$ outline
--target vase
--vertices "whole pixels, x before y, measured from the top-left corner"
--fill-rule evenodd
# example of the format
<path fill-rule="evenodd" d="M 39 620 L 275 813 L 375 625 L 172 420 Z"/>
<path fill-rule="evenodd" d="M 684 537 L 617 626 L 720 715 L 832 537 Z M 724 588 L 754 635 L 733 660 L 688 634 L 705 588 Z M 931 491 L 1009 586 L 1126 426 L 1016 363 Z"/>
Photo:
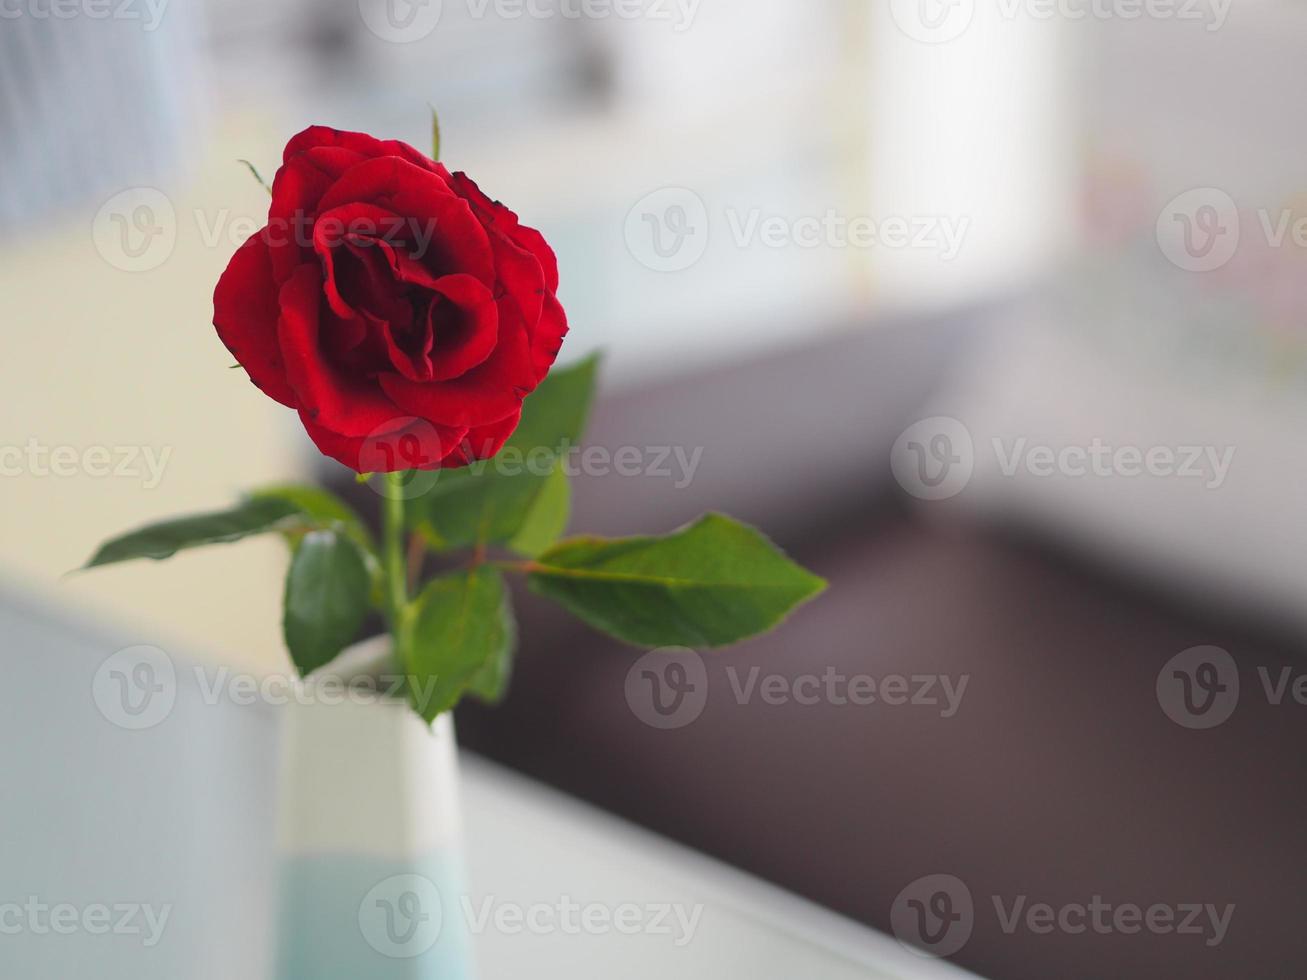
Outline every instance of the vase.
<path fill-rule="evenodd" d="M 389 655 L 389 636 L 352 647 L 323 672 L 328 679 L 311 678 L 297 685 L 283 716 L 278 809 L 278 871 L 277 980 L 469 980 L 473 976 L 470 942 L 461 906 L 465 888 L 456 743 L 451 715 L 445 713 L 430 727 L 401 699 L 389 695 L 398 671 Z"/>

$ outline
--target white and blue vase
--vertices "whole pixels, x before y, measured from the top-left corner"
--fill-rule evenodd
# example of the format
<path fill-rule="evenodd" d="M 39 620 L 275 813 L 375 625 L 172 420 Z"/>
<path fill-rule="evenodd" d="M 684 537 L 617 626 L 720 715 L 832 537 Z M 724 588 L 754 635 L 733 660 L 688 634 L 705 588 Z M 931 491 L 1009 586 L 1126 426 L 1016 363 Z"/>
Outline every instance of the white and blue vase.
<path fill-rule="evenodd" d="M 278 826 L 279 884 L 276 980 L 472 980 L 471 948 L 463 907 L 466 894 L 456 745 L 452 720 L 447 713 L 429 727 L 402 701 L 368 696 L 353 698 L 336 689 L 325 697 L 320 690 L 287 706 L 283 727 Z M 347 679 L 386 673 L 389 639 L 384 636 L 347 651 L 329 672 Z"/>

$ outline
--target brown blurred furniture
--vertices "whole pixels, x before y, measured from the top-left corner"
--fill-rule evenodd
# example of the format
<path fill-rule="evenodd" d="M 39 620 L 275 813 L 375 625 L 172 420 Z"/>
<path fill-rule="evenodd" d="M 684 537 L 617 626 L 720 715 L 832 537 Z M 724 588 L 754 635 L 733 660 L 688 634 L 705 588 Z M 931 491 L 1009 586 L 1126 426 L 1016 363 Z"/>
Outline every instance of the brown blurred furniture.
<path fill-rule="evenodd" d="M 1136 978 L 1298 978 L 1307 970 L 1307 933 L 1298 925 L 1307 855 L 1298 820 L 1307 809 L 1307 706 L 1270 704 L 1260 693 L 1256 669 L 1296 665 L 1288 639 L 1260 635 L 1256 624 L 1225 622 L 1031 540 L 998 529 L 938 523 L 891 492 L 888 448 L 993 314 L 885 325 L 721 370 L 601 400 L 587 441 L 603 446 L 703 445 L 703 460 L 692 486 L 677 490 L 669 479 L 577 478 L 574 530 L 616 534 L 668 530 L 708 509 L 722 509 L 762 526 L 793 555 L 831 580 L 831 590 L 770 636 L 709 656 L 709 700 L 699 720 L 665 732 L 645 726 L 626 705 L 623 683 L 637 652 L 602 638 L 530 595 L 520 595 L 521 651 L 511 696 L 497 712 L 467 706 L 458 718 L 464 745 L 883 930 L 900 889 L 927 873 L 952 873 L 968 884 L 977 905 L 975 933 L 954 961 L 997 980 Z M 725 670 L 731 665 L 782 674 L 970 675 L 960 710 L 949 719 L 924 706 L 738 704 Z M 1201 936 L 1003 932 L 991 896 L 1049 903 L 1234 904 L 1225 941 L 1209 948 Z M 1154 693 L 1159 670 L 1177 652 L 1198 644 L 1222 645 L 1239 659 L 1246 693 L 1231 721 L 1211 731 L 1187 731 L 1165 717 Z"/>

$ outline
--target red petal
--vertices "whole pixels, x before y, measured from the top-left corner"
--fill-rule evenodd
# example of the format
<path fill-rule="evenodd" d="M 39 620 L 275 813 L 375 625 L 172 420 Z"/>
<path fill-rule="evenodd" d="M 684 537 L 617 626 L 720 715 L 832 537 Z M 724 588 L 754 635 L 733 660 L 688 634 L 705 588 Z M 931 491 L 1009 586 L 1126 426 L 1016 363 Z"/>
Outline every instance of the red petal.
<path fill-rule="evenodd" d="M 319 333 L 321 308 L 323 296 L 320 270 L 313 266 L 301 266 L 281 289 L 281 317 L 278 324 L 278 334 L 286 365 L 287 379 L 297 395 L 302 412 L 321 427 L 345 436 L 365 436 L 375 431 L 395 427 L 409 413 L 397 408 L 382 392 L 372 380 L 353 376 L 333 365 L 322 349 Z"/>
<path fill-rule="evenodd" d="M 323 212 L 342 205 L 360 202 L 372 204 L 409 219 L 406 233 L 416 244 L 424 264 L 440 273 L 465 272 L 475 275 L 489 287 L 495 280 L 494 261 L 487 233 L 466 202 L 451 191 L 441 177 L 394 157 L 366 161 L 350 169 L 328 191 L 318 204 Z"/>
<path fill-rule="evenodd" d="M 450 183 L 455 192 L 469 201 L 475 211 L 483 216 L 483 220 L 490 222 L 518 246 L 532 253 L 543 271 L 546 288 L 556 294 L 559 284 L 559 279 L 556 255 L 538 230 L 521 224 L 517 214 L 501 203 L 490 199 L 471 178 L 461 171 L 450 176 Z"/>
<path fill-rule="evenodd" d="M 499 340 L 491 356 L 479 366 L 453 380 L 419 384 L 397 376 L 381 376 L 379 380 L 383 391 L 403 410 L 413 415 L 442 422 L 448 425 L 475 427 L 501 420 L 520 408 L 522 400 L 538 383 L 532 362 L 529 343 L 516 305 L 502 298 L 499 303 Z"/>
<path fill-rule="evenodd" d="M 284 283 L 297 266 L 312 260 L 311 249 L 313 228 L 321 198 L 344 172 L 365 159 L 360 155 L 336 148 L 325 148 L 319 151 L 301 153 L 291 158 L 277 171 L 272 184 L 272 199 L 265 236 L 271 248 L 273 268 L 278 281 Z"/>
<path fill-rule="evenodd" d="M 498 230 L 491 230 L 490 238 L 495 257 L 500 286 L 517 304 L 526 323 L 532 326 L 539 321 L 545 296 L 544 285 L 544 276 L 539 263 L 530 253 L 514 244 Z"/>
<path fill-rule="evenodd" d="M 286 379 L 284 363 L 277 336 L 277 323 L 279 315 L 278 288 L 273 278 L 268 248 L 260 234 L 250 237 L 236 252 L 218 282 L 214 294 L 214 324 L 220 339 L 246 370 L 253 384 L 275 400 L 291 408 L 298 403 Z"/>
<path fill-rule="evenodd" d="M 363 473 L 403 471 L 413 469 L 431 470 L 442 468 L 450 446 L 458 447 L 467 434 L 467 430 L 434 426 L 421 420 L 410 419 L 408 425 L 396 431 L 367 437 L 344 436 L 323 427 L 301 412 L 300 417 L 308 434 L 321 452 L 357 472 Z"/>
<path fill-rule="evenodd" d="M 353 203 L 322 212 L 313 228 L 313 249 L 320 259 L 325 271 L 325 293 L 332 310 L 339 318 L 348 319 L 363 311 L 353 301 L 360 297 L 346 297 L 341 289 L 339 259 L 355 260 L 364 272 L 362 283 L 356 276 L 353 285 L 361 287 L 360 292 L 372 302 L 363 305 L 376 316 L 387 316 L 399 294 L 385 269 L 394 264 L 393 249 L 380 238 L 380 234 L 404 220 L 390 211 L 369 204 Z"/>
<path fill-rule="evenodd" d="M 434 291 L 445 298 L 454 309 L 442 316 L 439 323 L 434 319 L 442 314 L 440 299 L 432 303 L 430 329 L 433 340 L 431 355 L 432 370 L 431 381 L 445 381 L 459 377 L 486 361 L 494 351 L 499 333 L 498 307 L 490 291 L 477 278 L 464 274 L 445 276 L 436 282 Z"/>
<path fill-rule="evenodd" d="M 531 227 L 519 224 L 512 236 L 518 244 L 526 248 L 534 254 L 544 273 L 546 288 L 552 293 L 557 293 L 559 286 L 559 274 L 556 254 L 539 231 Z"/>
<path fill-rule="evenodd" d="M 559 353 L 564 339 L 569 330 L 565 310 L 554 296 L 550 295 L 545 298 L 540 321 L 530 335 L 531 356 L 537 382 L 543 379 L 554 363 Z"/>
<path fill-rule="evenodd" d="M 368 157 L 397 156 L 433 172 L 438 172 L 445 169 L 407 143 L 395 140 L 382 141 L 363 133 L 338 130 L 323 126 L 311 126 L 292 137 L 285 147 L 283 157 L 286 162 L 293 156 L 313 148 L 326 146 L 347 148 Z"/>
<path fill-rule="evenodd" d="M 521 408 L 500 421 L 470 429 L 457 448 L 442 461 L 442 468 L 456 468 L 465 466 L 476 460 L 491 458 L 500 451 L 507 440 L 516 429 L 520 421 Z"/>

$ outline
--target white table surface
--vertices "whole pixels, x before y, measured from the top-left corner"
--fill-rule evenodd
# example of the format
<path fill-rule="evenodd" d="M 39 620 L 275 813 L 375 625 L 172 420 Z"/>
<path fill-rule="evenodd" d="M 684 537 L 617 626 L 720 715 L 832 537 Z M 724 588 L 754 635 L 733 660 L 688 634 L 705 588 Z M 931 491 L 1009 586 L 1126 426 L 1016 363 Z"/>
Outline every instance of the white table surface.
<path fill-rule="evenodd" d="M 24 980 L 93 976 L 100 980 L 271 978 L 275 866 L 272 836 L 278 712 L 265 704 L 240 705 L 204 694 L 223 668 L 199 665 L 169 639 L 90 621 L 69 609 L 0 586 L 0 801 L 0 907 L 12 903 L 169 907 L 167 925 L 147 949 L 144 934 L 93 934 L 80 926 L 65 934 L 30 927 L 0 932 L 0 976 Z M 480 977 L 723 978 L 964 978 L 968 974 L 905 950 L 895 941 L 466 752 L 463 785 L 471 915 L 490 914 L 487 926 L 473 930 Z M 92 696 L 95 673 L 109 655 L 138 643 L 164 649 L 177 667 L 176 703 L 165 719 L 148 730 L 127 731 L 108 721 Z M 620 932 L 611 920 L 624 907 L 634 919 Z M 517 924 L 520 914 L 545 928 Z"/>

